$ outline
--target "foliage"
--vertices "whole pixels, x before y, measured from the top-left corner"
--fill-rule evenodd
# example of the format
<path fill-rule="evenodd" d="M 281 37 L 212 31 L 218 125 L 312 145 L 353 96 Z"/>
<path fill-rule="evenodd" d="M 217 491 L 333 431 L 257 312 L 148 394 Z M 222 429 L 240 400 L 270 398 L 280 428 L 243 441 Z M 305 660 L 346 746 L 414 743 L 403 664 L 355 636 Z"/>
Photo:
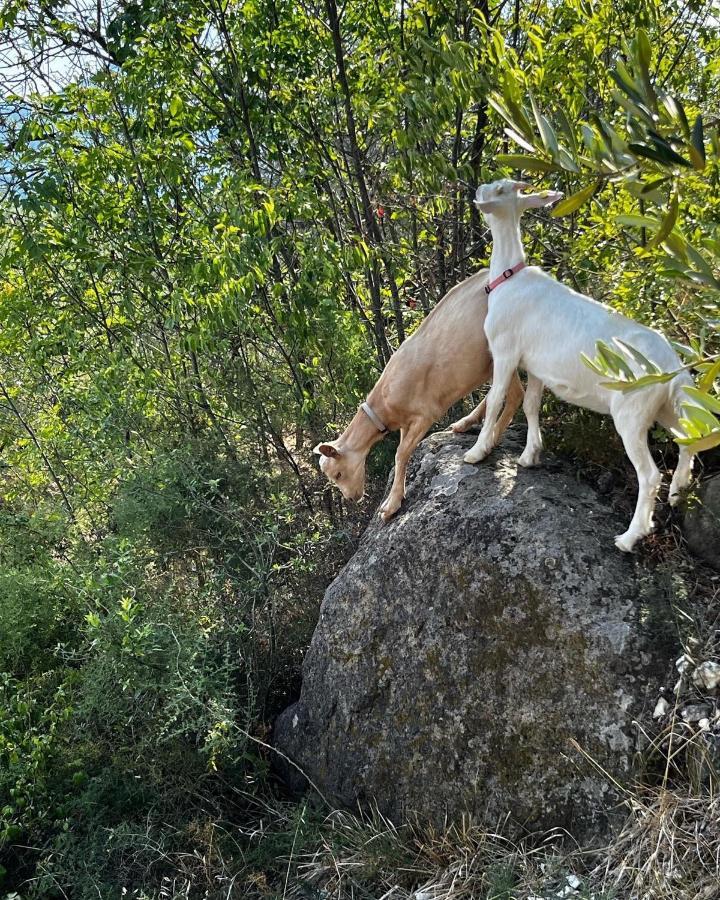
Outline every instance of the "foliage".
<path fill-rule="evenodd" d="M 511 69 L 490 102 L 511 127 L 505 133 L 533 155 L 501 155 L 498 161 L 527 171 L 561 175 L 568 185 L 581 179 L 587 183 L 555 206 L 553 217 L 571 215 L 592 200 L 601 206 L 606 195 L 620 188 L 636 204 L 639 212 L 615 214 L 614 220 L 643 264 L 651 262 L 658 273 L 705 288 L 698 296 L 699 315 L 710 320 L 687 338 L 690 347 L 679 346 L 686 368 L 701 372 L 700 390 L 687 390 L 680 441 L 700 451 L 720 444 L 720 401 L 713 395 L 720 369 L 716 338 L 709 340 L 708 329 L 717 329 L 717 298 L 720 287 L 720 247 L 716 234 L 720 153 L 720 122 L 703 112 L 703 102 L 694 97 L 685 102 L 668 83 L 683 55 L 668 58 L 664 48 L 655 48 L 645 28 L 639 28 L 632 40 L 623 40 L 622 53 L 609 73 L 613 86 L 604 109 L 593 107 L 586 121 L 574 126 L 561 108 L 557 108 L 555 129 L 528 90 L 531 113 L 519 99 L 521 88 Z M 596 358 L 585 362 L 607 380 L 606 388 L 628 391 L 671 379 L 676 372 L 662 372 L 634 348 L 621 345 L 612 348 L 599 341 Z M 703 60 L 699 62 L 705 84 L 718 82 L 715 60 Z M 703 29 L 698 34 L 702 46 L 714 36 Z M 641 375 L 631 369 L 629 363 L 640 364 Z M 691 102 L 694 108 L 691 116 L 685 108 Z"/>
<path fill-rule="evenodd" d="M 528 252 L 575 284 L 687 346 L 702 376 L 686 425 L 693 439 L 713 434 L 715 426 L 718 158 L 716 110 L 720 34 L 710 5 L 700 2 L 441 3 L 436 0 L 292 3 L 287 0 L 151 0 L 93 5 L 6 0 L 0 8 L 4 85 L 0 113 L 0 823 L 1 888 L 35 897 L 110 897 L 185 890 L 194 858 L 225 873 L 247 859 L 255 879 L 220 883 L 222 897 L 270 894 L 290 871 L 252 843 L 276 816 L 275 855 L 312 854 L 320 838 L 316 813 L 266 811 L 272 789 L 266 746 L 272 716 L 297 689 L 298 667 L 324 585 L 351 548 L 359 517 L 323 490 L 310 464 L 312 444 L 344 423 L 393 351 L 449 288 L 488 261 L 487 234 L 471 202 L 476 184 L 497 177 L 499 164 L 561 181 L 571 197 L 562 218 L 532 218 Z M 501 853 L 497 868 L 477 883 L 509 892 L 514 870 Z"/>

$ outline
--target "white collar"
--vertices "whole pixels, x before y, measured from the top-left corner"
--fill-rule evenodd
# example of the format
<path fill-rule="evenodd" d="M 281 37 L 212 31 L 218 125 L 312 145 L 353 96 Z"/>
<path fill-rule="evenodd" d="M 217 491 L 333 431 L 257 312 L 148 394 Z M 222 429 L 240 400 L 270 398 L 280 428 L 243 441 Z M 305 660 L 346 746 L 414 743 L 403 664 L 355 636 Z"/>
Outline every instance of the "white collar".
<path fill-rule="evenodd" d="M 388 429 L 376 413 L 375 413 L 367 402 L 363 402 L 360 407 L 365 413 L 378 430 L 382 433 L 388 432 Z"/>

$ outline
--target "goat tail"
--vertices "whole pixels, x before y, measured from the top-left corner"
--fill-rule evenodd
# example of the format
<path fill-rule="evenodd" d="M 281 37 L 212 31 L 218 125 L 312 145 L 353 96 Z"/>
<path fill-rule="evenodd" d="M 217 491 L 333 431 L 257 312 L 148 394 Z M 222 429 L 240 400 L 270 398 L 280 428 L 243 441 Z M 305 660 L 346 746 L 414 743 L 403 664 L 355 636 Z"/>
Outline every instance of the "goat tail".
<path fill-rule="evenodd" d="M 678 419 L 682 417 L 682 404 L 688 400 L 687 396 L 684 389 L 687 387 L 694 387 L 694 382 L 688 371 L 682 371 L 675 376 L 669 384 L 670 393 L 670 397 L 673 413 Z"/>

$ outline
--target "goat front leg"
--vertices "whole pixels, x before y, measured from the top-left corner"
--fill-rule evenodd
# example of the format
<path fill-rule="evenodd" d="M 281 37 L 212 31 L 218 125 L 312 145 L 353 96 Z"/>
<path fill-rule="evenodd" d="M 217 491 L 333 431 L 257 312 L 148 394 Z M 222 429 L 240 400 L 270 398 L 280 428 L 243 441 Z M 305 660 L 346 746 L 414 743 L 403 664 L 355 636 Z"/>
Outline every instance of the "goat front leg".
<path fill-rule="evenodd" d="M 394 479 L 388 496 L 381 506 L 379 512 L 380 518 L 386 523 L 398 511 L 405 496 L 405 488 L 407 465 L 412 454 L 429 427 L 431 423 L 424 421 L 416 423 L 412 423 L 406 428 L 401 429 L 401 437 L 396 453 Z"/>
<path fill-rule="evenodd" d="M 493 383 L 486 398 L 485 420 L 480 434 L 476 443 L 464 456 L 464 461 L 472 464 L 480 461 L 487 457 L 494 447 L 496 440 L 496 427 L 511 380 L 516 371 L 516 360 L 506 361 L 495 359 Z"/>

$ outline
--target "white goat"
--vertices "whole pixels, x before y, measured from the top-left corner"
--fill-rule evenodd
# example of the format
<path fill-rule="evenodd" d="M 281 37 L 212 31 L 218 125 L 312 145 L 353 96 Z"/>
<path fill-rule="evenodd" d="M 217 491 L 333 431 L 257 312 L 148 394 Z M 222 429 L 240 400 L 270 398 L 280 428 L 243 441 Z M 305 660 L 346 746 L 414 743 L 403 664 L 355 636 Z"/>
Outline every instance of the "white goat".
<path fill-rule="evenodd" d="M 520 193 L 528 184 L 506 180 L 478 187 L 475 203 L 491 227 L 493 242 L 490 266 L 489 307 L 485 329 L 494 362 L 493 384 L 486 398 L 486 419 L 476 444 L 465 456 L 466 462 L 475 463 L 485 458 L 494 447 L 494 426 L 510 380 L 518 367 L 526 370 L 528 378 L 523 407 L 528 423 L 527 444 L 518 461 L 523 466 L 537 465 L 542 444 L 538 418 L 544 384 L 562 399 L 597 412 L 610 414 L 638 476 L 639 488 L 636 509 L 628 530 L 614 539 L 618 549 L 628 552 L 653 528 L 652 514 L 661 477 L 647 445 L 647 431 L 654 421 L 669 429 L 677 427 L 683 386 L 693 384 L 689 374 L 683 372 L 670 381 L 625 393 L 603 387 L 600 378 L 582 362 L 581 353 L 594 358 L 598 339 L 611 344 L 615 337 L 636 348 L 661 369 L 671 371 L 682 365 L 666 337 L 567 287 L 536 267 L 526 267 L 519 224 L 523 210 L 550 205 L 563 195 L 553 191 L 531 194 Z M 678 465 L 670 487 L 670 504 L 676 504 L 681 490 L 690 483 L 693 454 L 681 446 Z M 634 362 L 628 362 L 632 370 L 639 371 Z"/>

